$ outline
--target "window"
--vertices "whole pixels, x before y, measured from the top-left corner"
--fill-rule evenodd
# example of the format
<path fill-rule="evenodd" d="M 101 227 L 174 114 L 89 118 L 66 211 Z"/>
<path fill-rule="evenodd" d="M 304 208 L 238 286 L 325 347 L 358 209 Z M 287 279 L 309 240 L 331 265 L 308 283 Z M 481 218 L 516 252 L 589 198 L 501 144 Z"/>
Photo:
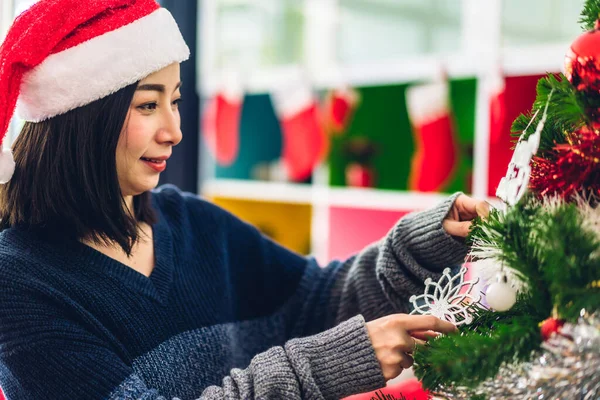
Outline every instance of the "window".
<path fill-rule="evenodd" d="M 233 65 L 242 65 L 246 68 L 260 68 L 301 62 L 303 53 L 303 27 L 304 23 L 303 2 L 295 0 L 217 0 L 216 15 L 215 45 L 218 50 L 211 69 L 217 69 Z"/>
<path fill-rule="evenodd" d="M 502 37 L 504 46 L 516 46 L 561 43 L 571 43 L 582 31 L 577 23 L 580 13 L 583 8 L 584 0 L 506 0 L 502 0 Z"/>
<path fill-rule="evenodd" d="M 383 61 L 417 55 L 450 53 L 460 51 L 461 39 L 461 2 L 444 0 L 339 0 L 339 27 L 337 40 L 338 48 L 338 60 L 342 63 L 351 63 L 365 61 Z"/>

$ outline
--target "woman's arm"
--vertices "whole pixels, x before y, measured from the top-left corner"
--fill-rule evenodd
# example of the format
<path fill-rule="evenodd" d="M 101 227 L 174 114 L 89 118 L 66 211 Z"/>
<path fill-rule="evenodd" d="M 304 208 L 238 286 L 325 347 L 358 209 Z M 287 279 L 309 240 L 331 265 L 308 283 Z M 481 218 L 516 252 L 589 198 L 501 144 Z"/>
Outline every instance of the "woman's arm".
<path fill-rule="evenodd" d="M 267 307 L 272 303 L 278 306 L 271 311 L 283 313 L 288 323 L 288 338 L 310 335 L 320 332 L 358 314 L 362 314 L 367 321 L 389 314 L 409 311 L 408 299 L 414 294 L 422 294 L 426 278 L 439 279 L 444 268 L 457 265 L 463 261 L 468 249 L 464 244 L 449 235 L 441 225 L 460 194 L 456 194 L 432 209 L 410 215 L 400 220 L 382 240 L 369 246 L 355 256 L 343 262 L 334 261 L 325 267 L 320 267 L 314 259 L 302 257 L 280 246 L 262 235 L 253 227 L 222 210 L 220 226 L 227 231 L 227 241 L 230 245 L 227 252 L 231 266 L 244 265 L 245 270 L 234 275 L 243 277 L 236 280 L 237 290 L 255 307 Z"/>
<path fill-rule="evenodd" d="M 1 295 L 3 302 L 0 308 L 0 384 L 8 399 L 14 400 L 55 399 L 167 400 L 164 392 L 144 380 L 143 372 L 133 368 L 124 353 L 102 338 L 89 332 L 82 323 L 71 320 L 67 312 L 59 310 L 53 302 L 44 302 L 37 291 L 22 290 L 17 283 L 17 290 L 9 290 L 13 294 Z M 290 340 L 282 346 L 274 347 L 255 356 L 245 369 L 233 369 L 228 376 L 224 377 L 220 386 L 198 387 L 194 398 L 205 400 L 238 399 L 337 399 L 354 393 L 368 391 L 384 386 L 385 382 L 362 318 L 357 316 L 329 330 L 314 336 Z M 189 382 L 173 382 L 173 388 L 184 384 L 199 385 L 191 378 Z"/>

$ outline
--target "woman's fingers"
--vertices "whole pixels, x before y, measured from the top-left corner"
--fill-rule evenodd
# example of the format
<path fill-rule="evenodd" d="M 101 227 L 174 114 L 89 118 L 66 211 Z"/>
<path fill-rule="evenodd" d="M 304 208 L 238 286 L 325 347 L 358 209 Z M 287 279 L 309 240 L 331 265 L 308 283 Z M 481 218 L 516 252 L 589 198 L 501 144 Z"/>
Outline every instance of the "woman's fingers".
<path fill-rule="evenodd" d="M 412 356 L 408 354 L 404 353 L 402 353 L 401 356 L 401 360 L 399 364 L 403 369 L 407 369 L 413 366 L 414 360 Z"/>
<path fill-rule="evenodd" d="M 366 323 L 367 332 L 385 378 L 391 379 L 397 376 L 403 369 L 410 368 L 413 363 L 412 353 L 417 345 L 424 345 L 428 337 L 433 337 L 439 333 L 448 333 L 456 331 L 456 327 L 452 324 L 432 316 L 397 314 L 393 314 Z"/>
<path fill-rule="evenodd" d="M 417 315 L 395 314 L 394 316 L 398 324 L 407 331 L 411 332 L 416 331 L 430 331 L 442 333 L 447 333 L 456 332 L 457 330 L 456 326 L 451 323 L 440 319 L 431 315 Z"/>
<path fill-rule="evenodd" d="M 406 353 L 412 353 L 416 346 L 416 339 L 409 335 L 407 331 L 403 329 L 398 329 L 396 333 L 398 342 L 397 349 L 398 351 Z"/>
<path fill-rule="evenodd" d="M 432 331 L 428 330 L 430 331 L 409 331 L 410 335 L 414 338 L 419 339 L 422 341 L 427 341 L 431 339 L 433 339 L 439 336 L 440 334 L 436 332 Z"/>
<path fill-rule="evenodd" d="M 463 238 L 467 236 L 469 233 L 472 223 L 471 221 L 463 221 L 461 222 L 449 219 L 445 219 L 442 223 L 444 229 L 449 235 Z"/>
<path fill-rule="evenodd" d="M 454 208 L 457 208 L 461 220 L 472 219 L 478 216 L 484 218 L 488 216 L 490 207 L 488 202 L 472 198 L 463 194 L 458 197 L 455 201 Z"/>

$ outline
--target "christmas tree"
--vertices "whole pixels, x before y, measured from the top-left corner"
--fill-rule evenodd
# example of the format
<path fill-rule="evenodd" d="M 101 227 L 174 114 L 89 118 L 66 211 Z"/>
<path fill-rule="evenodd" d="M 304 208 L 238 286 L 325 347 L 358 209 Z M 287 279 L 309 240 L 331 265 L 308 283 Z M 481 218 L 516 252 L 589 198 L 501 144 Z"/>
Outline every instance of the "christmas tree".
<path fill-rule="evenodd" d="M 550 74 L 538 82 L 536 100 L 530 113 L 519 116 L 513 123 L 513 132 L 517 138 L 514 155 L 507 174 L 499 186 L 498 195 L 505 203 L 504 209 L 492 211 L 488 218 L 476 221 L 469 237 L 473 257 L 479 263 L 496 266 L 498 281 L 487 288 L 487 308 L 475 303 L 468 306 L 470 324 L 461 324 L 459 333 L 435 339 L 415 351 L 415 371 L 425 387 L 440 397 L 456 399 L 600 399 L 600 56 L 600 0 L 586 0 L 580 21 L 585 32 L 573 42 L 566 55 L 565 74 Z"/>

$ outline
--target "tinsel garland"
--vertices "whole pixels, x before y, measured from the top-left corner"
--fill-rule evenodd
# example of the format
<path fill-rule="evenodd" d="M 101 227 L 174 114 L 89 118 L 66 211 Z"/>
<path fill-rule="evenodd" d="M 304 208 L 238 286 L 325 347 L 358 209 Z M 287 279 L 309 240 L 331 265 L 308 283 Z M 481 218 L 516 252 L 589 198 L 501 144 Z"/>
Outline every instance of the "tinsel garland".
<path fill-rule="evenodd" d="M 532 191 L 540 196 L 548 196 L 557 195 L 568 201 L 573 195 L 584 193 L 600 196 L 600 135 L 597 130 L 591 130 L 584 127 L 574 133 L 567 135 L 567 143 L 557 144 L 551 153 L 544 157 L 534 157 L 529 186 Z"/>
<path fill-rule="evenodd" d="M 485 380 L 475 389 L 442 387 L 434 393 L 434 399 L 452 399 L 461 400 L 485 398 L 490 400 L 511 399 L 568 399 L 591 400 L 600 398 L 600 338 L 600 315 L 587 315 L 583 311 L 584 315 L 577 324 L 566 324 L 562 329 L 560 334 L 556 334 L 543 344 L 542 349 L 533 353 L 531 361 L 526 363 L 505 365 L 500 369 L 495 377 Z"/>

